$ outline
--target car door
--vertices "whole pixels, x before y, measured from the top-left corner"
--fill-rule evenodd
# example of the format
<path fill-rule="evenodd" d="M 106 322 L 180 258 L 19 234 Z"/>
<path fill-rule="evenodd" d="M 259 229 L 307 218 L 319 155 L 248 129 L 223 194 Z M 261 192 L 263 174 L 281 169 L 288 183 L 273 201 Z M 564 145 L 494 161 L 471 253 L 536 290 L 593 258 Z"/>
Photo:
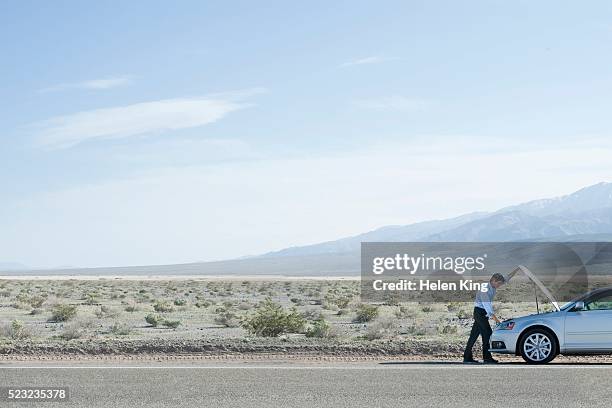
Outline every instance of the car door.
<path fill-rule="evenodd" d="M 571 310 L 566 313 L 565 326 L 565 346 L 568 351 L 586 351 L 584 352 L 608 351 L 612 351 L 612 291 L 607 291 L 599 294 L 589 299 L 585 300 L 585 306 L 583 310 Z"/>

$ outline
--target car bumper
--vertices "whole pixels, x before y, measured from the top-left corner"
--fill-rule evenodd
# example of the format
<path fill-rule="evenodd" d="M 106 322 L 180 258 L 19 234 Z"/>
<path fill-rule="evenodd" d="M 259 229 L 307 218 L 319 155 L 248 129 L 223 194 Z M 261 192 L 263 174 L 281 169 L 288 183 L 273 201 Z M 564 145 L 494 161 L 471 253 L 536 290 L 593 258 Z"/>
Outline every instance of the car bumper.
<path fill-rule="evenodd" d="M 497 330 L 492 333 L 490 341 L 490 352 L 495 353 L 516 354 L 516 346 L 519 334 L 521 334 L 517 331 L 511 330 Z"/>

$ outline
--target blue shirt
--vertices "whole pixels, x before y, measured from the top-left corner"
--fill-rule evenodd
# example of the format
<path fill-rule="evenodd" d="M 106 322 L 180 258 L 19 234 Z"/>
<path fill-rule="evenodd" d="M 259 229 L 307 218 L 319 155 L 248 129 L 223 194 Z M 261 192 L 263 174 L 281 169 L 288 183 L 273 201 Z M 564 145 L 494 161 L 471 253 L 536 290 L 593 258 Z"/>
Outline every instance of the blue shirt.
<path fill-rule="evenodd" d="M 497 290 L 489 283 L 488 286 L 488 290 L 485 292 L 479 290 L 476 295 L 474 304 L 476 308 L 477 307 L 484 309 L 487 313 L 487 317 L 491 318 L 494 313 L 494 311 L 492 306 L 492 302 Z"/>

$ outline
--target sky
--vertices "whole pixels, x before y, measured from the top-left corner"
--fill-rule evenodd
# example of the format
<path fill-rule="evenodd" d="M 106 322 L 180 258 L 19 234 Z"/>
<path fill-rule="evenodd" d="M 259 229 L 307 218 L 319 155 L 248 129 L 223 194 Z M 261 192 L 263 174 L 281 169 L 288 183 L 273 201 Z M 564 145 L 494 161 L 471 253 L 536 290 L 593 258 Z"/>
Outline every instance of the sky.
<path fill-rule="evenodd" d="M 612 177 L 612 3 L 605 1 L 308 1 L 223 1 L 108 1 L 0 2 L 0 198 L 0 262 L 14 262 L 33 267 L 146 265 L 225 259 L 340 238 L 385 226 L 455 216 L 474 211 L 489 211 L 520 202 L 566 194 Z"/>

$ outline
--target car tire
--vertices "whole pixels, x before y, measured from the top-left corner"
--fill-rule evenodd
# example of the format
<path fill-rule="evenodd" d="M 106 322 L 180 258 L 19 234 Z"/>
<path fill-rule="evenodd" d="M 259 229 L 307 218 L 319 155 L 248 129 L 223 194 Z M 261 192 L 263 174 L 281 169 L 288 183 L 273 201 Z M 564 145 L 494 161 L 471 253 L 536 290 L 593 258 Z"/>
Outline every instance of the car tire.
<path fill-rule="evenodd" d="M 545 364 L 553 360 L 558 355 L 558 346 L 556 338 L 549 330 L 538 328 L 527 330 L 522 336 L 519 345 L 520 354 L 525 361 L 530 364 Z"/>

